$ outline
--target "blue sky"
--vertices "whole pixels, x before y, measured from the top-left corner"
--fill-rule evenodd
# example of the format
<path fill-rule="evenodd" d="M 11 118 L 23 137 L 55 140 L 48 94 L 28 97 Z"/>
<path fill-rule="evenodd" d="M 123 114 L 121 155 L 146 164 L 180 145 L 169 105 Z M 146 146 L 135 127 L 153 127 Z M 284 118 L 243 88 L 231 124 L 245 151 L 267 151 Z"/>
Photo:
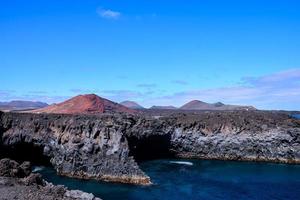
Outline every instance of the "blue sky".
<path fill-rule="evenodd" d="M 173 105 L 178 106 L 190 100 L 195 99 L 211 102 L 221 101 L 225 103 L 253 105 L 262 109 L 279 109 L 300 110 L 300 1 L 262 1 L 200 0 L 196 1 L 162 0 L 102 0 L 63 0 L 58 1 L 46 0 L 24 1 L 18 0 L 0 1 L 0 67 L 1 71 L 0 88 L 0 102 L 15 99 L 36 100 L 45 101 L 49 103 L 58 102 L 75 95 L 85 93 L 94 93 L 118 102 L 124 100 L 134 100 L 145 106 L 158 105 Z"/>

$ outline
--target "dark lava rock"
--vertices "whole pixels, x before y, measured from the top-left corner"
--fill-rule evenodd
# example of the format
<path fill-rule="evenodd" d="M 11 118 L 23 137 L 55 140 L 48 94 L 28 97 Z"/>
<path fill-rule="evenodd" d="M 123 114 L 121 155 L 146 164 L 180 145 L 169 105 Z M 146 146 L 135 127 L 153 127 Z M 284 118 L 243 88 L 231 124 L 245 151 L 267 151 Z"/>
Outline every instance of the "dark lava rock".
<path fill-rule="evenodd" d="M 19 163 L 13 160 L 11 160 L 7 158 L 0 160 L 0 176 L 9 177 L 24 178 L 22 177 L 28 176 L 31 172 L 31 167 L 29 162 L 23 162 L 20 166 Z"/>
<path fill-rule="evenodd" d="M 27 176 L 28 177 L 23 178 L 22 182 L 26 185 L 35 185 L 33 184 L 45 186 L 46 184 L 44 180 L 42 179 L 42 175 L 38 173 L 33 173 Z"/>
<path fill-rule="evenodd" d="M 35 200 L 88 200 L 101 200 L 92 194 L 83 192 L 78 190 L 69 190 L 63 186 L 56 186 L 43 180 L 41 175 L 32 173 L 31 172 L 26 176 L 24 172 L 20 177 L 19 173 L 15 173 L 15 171 L 22 170 L 28 172 L 28 168 L 31 164 L 25 161 L 21 166 L 15 161 L 8 159 L 2 159 L 0 162 L 0 199 L 6 200 L 11 199 L 15 199 L 22 200 L 26 199 Z M 25 177 L 22 176 L 25 175 Z"/>
<path fill-rule="evenodd" d="M 212 111 L 208 112 L 188 113 L 175 113 L 161 116 L 151 115 L 123 115 L 117 114 L 83 115 L 41 114 L 19 113 L 0 113 L 0 151 L 3 156 L 10 156 L 21 155 L 35 161 L 48 160 L 59 174 L 76 178 L 104 180 L 147 185 L 151 183 L 150 179 L 139 167 L 137 161 L 144 159 L 149 159 L 173 156 L 189 158 L 201 158 L 231 160 L 246 160 L 291 163 L 300 163 L 300 125 L 299 120 L 293 119 L 286 113 L 278 112 L 256 111 Z"/>
<path fill-rule="evenodd" d="M 24 175 L 26 176 L 30 175 L 31 171 L 31 163 L 27 161 L 23 162 L 20 166 L 20 168 Z"/>

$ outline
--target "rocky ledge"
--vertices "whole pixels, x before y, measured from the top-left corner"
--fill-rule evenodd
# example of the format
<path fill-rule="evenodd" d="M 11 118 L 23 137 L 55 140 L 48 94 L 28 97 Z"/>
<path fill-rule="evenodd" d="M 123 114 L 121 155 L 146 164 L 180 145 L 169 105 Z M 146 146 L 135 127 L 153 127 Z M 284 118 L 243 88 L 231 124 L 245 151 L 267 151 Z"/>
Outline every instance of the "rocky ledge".
<path fill-rule="evenodd" d="M 55 168 L 58 174 L 77 178 L 90 179 L 147 185 L 151 183 L 151 179 L 138 167 L 138 161 L 146 159 L 153 159 L 165 157 L 176 157 L 233 160 L 267 161 L 300 164 L 300 120 L 292 119 L 288 114 L 277 112 L 249 111 L 215 111 L 211 112 L 170 114 L 166 116 L 124 115 L 116 114 L 84 115 L 41 114 L 19 113 L 0 113 L 0 148 L 1 156 L 11 157 L 20 160 L 26 159 L 35 162 L 47 162 Z"/>
<path fill-rule="evenodd" d="M 46 200 L 101 200 L 92 194 L 83 192 L 78 190 L 69 190 L 63 186 L 56 186 L 43 180 L 41 175 L 37 173 L 31 173 L 31 167 L 30 162 L 24 162 L 21 164 L 13 160 L 7 159 L 0 159 L 0 192 L 1 196 L 0 199 L 17 199 L 24 200 L 22 199 L 39 200 L 41 199 Z"/>

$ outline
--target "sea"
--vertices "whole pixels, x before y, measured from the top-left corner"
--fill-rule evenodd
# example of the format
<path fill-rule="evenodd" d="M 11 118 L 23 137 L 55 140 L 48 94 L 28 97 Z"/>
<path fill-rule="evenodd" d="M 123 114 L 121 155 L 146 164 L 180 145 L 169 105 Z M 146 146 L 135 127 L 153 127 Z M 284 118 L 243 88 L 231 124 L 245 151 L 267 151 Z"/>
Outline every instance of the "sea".
<path fill-rule="evenodd" d="M 93 194 L 105 200 L 257 200 L 300 200 L 300 165 L 271 163 L 257 162 L 220 161 L 214 160 L 194 160 L 172 159 L 155 160 L 145 161 L 139 164 L 143 171 L 151 178 L 153 185 L 149 186 L 141 186 L 125 184 L 111 183 L 99 181 L 74 179 L 56 175 L 55 170 L 49 167 L 35 167 L 35 171 L 41 173 L 46 180 L 56 184 L 62 184 L 71 189 L 79 189 Z"/>
<path fill-rule="evenodd" d="M 300 119 L 300 114 L 292 114 L 292 117 L 298 119 Z"/>

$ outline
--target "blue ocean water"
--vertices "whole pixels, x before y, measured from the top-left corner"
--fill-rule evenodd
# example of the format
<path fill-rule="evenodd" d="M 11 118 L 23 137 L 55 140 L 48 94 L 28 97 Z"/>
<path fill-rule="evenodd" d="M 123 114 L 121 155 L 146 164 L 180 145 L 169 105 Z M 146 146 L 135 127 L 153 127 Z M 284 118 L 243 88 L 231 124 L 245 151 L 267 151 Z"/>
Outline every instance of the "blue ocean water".
<path fill-rule="evenodd" d="M 292 117 L 297 118 L 295 119 L 300 119 L 300 114 L 293 114 Z"/>
<path fill-rule="evenodd" d="M 80 180 L 57 176 L 52 168 L 42 168 L 40 173 L 42 173 L 45 179 L 56 184 L 63 184 L 72 189 L 79 189 L 87 192 L 91 192 L 105 200 L 199 200 L 203 199 L 208 200 L 226 199 L 231 200 L 238 199 L 249 200 L 257 199 L 284 200 L 282 199 L 296 200 L 300 200 L 300 165 L 294 165 L 266 163 L 222 161 L 199 160 L 157 160 L 147 161 L 140 164 L 141 168 L 150 176 L 154 184 L 151 186 L 137 186 L 131 185 Z"/>

